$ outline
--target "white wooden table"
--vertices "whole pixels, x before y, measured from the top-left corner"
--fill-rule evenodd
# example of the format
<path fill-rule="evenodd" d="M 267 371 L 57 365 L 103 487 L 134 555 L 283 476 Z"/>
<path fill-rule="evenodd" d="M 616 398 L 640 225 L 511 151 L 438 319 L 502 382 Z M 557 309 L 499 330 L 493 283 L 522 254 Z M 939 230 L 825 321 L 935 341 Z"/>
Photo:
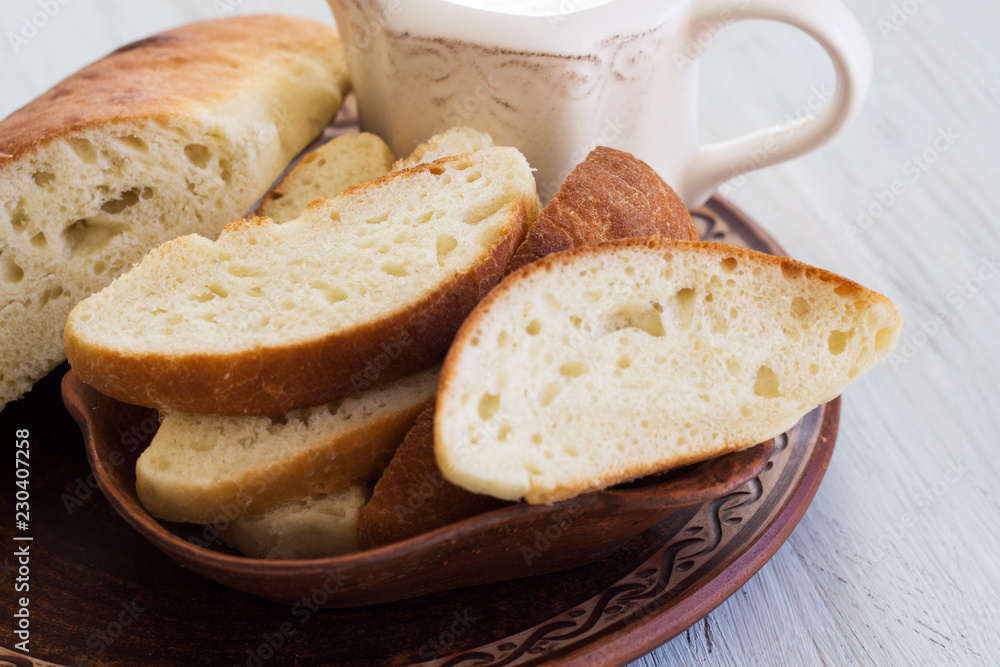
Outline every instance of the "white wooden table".
<path fill-rule="evenodd" d="M 695 627 L 637 661 L 634 665 L 1000 665 L 1000 279 L 1000 125 L 1000 4 L 983 0 L 848 0 L 868 31 L 877 62 L 872 92 L 861 117 L 835 141 L 814 154 L 726 185 L 722 192 L 765 226 L 794 257 L 852 278 L 892 297 L 908 320 L 894 357 L 845 393 L 839 439 L 831 465 L 813 503 L 790 539 L 752 580 Z M 130 2 L 123 0 L 3 0 L 0 17 L 0 118 L 71 72 L 121 44 L 188 21 L 232 13 L 279 11 L 333 21 L 323 0 L 189 0 Z M 832 85 L 832 69 L 819 49 L 791 29 L 767 24 L 743 24 L 726 29 L 704 58 L 702 112 L 704 139 L 722 138 L 780 120 Z"/>

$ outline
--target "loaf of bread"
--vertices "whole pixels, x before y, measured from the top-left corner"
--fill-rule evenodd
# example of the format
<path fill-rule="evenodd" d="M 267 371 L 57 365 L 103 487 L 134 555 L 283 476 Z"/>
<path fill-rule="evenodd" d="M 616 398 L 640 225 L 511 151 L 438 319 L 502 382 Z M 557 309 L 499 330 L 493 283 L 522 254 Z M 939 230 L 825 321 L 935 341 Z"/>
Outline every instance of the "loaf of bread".
<path fill-rule="evenodd" d="M 250 557 L 270 559 L 304 559 L 330 557 L 361 550 L 357 527 L 359 513 L 369 494 L 367 486 L 353 485 L 336 493 L 311 495 L 305 498 L 280 505 L 261 514 L 245 516 L 228 523 L 220 532 L 221 539 L 229 546 Z"/>
<path fill-rule="evenodd" d="M 551 253 L 615 239 L 648 237 L 658 235 L 664 238 L 697 241 L 699 237 L 695 223 L 681 200 L 650 166 L 626 152 L 600 146 L 592 151 L 583 162 L 576 166 L 544 209 L 511 261 L 508 271 L 513 271 Z"/>
<path fill-rule="evenodd" d="M 504 506 L 505 502 L 486 495 L 474 494 L 452 484 L 443 478 L 434 457 L 434 429 L 433 424 L 434 406 L 431 402 L 420 414 L 375 486 L 371 499 L 362 509 L 357 524 L 357 531 L 361 542 L 367 549 L 402 540 L 481 513 Z"/>
<path fill-rule="evenodd" d="M 536 261 L 549 253 L 609 240 L 657 235 L 685 240 L 698 240 L 697 230 L 690 215 L 677 195 L 648 165 L 627 153 L 599 146 L 573 170 L 541 213 L 516 253 L 508 270 Z M 363 543 L 369 547 L 398 541 L 501 506 L 502 501 L 461 489 L 444 479 L 434 457 L 433 438 L 433 416 L 430 408 L 420 417 L 397 451 L 361 514 L 359 532 Z M 461 138 L 470 136 L 468 131 L 456 130 L 422 146 L 425 152 L 435 155 L 439 145 L 444 143 L 449 149 L 462 150 Z"/>
<path fill-rule="evenodd" d="M 300 218 L 281 224 L 258 218 L 229 224 L 215 243 L 194 234 L 162 244 L 112 285 L 80 303 L 69 315 L 65 332 L 66 355 L 81 379 L 118 400 L 153 407 L 215 415 L 276 414 L 323 403 L 406 376 L 440 362 L 461 322 L 479 299 L 495 285 L 525 233 L 528 209 L 537 201 L 532 173 L 522 155 L 513 148 L 495 147 L 414 167 L 351 187 L 333 199 L 314 202 Z"/>
<path fill-rule="evenodd" d="M 332 198 L 352 185 L 381 176 L 389 172 L 393 164 L 393 155 L 388 146 L 376 135 L 369 133 L 358 133 L 337 137 L 308 153 L 269 191 L 252 215 L 270 218 L 279 223 L 299 217 L 310 202 L 323 198 Z"/>
<path fill-rule="evenodd" d="M 62 329 L 72 305 L 109 283 L 157 244 L 176 236 L 196 232 L 214 238 L 226 223 L 245 214 L 299 151 L 318 135 L 336 112 L 349 85 L 342 49 L 335 31 L 321 24 L 283 16 L 254 16 L 192 24 L 130 44 L 74 74 L 0 123 L 0 329 L 5 339 L 0 351 L 0 407 L 20 396 L 63 360 Z"/>
<path fill-rule="evenodd" d="M 816 405 L 831 400 L 892 351 L 903 322 L 890 300 L 846 279 L 799 262 L 726 245 L 653 239 L 616 241 L 554 254 L 508 276 L 472 313 L 461 328 L 442 368 L 435 418 L 435 454 L 444 478 L 470 491 L 510 500 L 547 503 L 754 445 L 784 432 Z"/>
<path fill-rule="evenodd" d="M 334 403 L 303 409 L 275 417 L 215 417 L 169 411 L 136 465 L 136 486 L 139 500 L 152 515 L 164 520 L 211 524 L 230 522 L 244 515 L 261 514 L 281 504 L 304 498 L 312 494 L 338 492 L 352 485 L 372 482 L 379 476 L 422 409 L 434 397 L 437 375 L 435 368 Z"/>

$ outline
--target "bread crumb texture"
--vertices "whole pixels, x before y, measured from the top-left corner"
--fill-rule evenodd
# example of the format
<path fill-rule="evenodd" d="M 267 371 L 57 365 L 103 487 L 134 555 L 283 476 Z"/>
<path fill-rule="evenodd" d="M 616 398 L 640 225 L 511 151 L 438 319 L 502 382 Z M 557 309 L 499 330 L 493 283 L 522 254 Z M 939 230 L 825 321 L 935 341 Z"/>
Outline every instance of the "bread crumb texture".
<path fill-rule="evenodd" d="M 446 478 L 465 489 L 506 499 L 550 502 L 753 445 L 784 432 L 813 407 L 832 399 L 892 351 L 903 322 L 891 301 L 850 281 L 793 260 L 724 245 L 661 240 L 631 240 L 556 254 L 514 274 L 477 307 L 460 331 L 443 369 L 436 419 L 436 456 Z"/>
<path fill-rule="evenodd" d="M 406 170 L 350 188 L 335 199 L 313 202 L 300 218 L 277 225 L 265 219 L 242 220 L 227 226 L 216 243 L 192 234 L 156 247 L 142 262 L 107 288 L 81 303 L 71 314 L 66 330 L 82 345 L 105 348 L 119 354 L 171 354 L 234 353 L 263 346 L 283 346 L 324 336 L 389 314 L 432 292 L 459 272 L 471 271 L 503 234 L 509 233 L 510 207 L 524 196 L 534 195 L 534 180 L 524 158 L 513 148 L 494 148 Z"/>
<path fill-rule="evenodd" d="M 179 235 L 199 233 L 215 237 L 226 223 L 244 214 L 302 148 L 320 132 L 339 107 L 349 85 L 342 49 L 334 31 L 323 25 L 299 19 L 272 16 L 235 18 L 189 25 L 130 45 L 79 71 L 0 123 L 0 168 L 0 329 L 6 338 L 0 350 L 0 407 L 21 395 L 63 360 L 62 329 L 72 305 L 108 284 L 157 244 Z"/>

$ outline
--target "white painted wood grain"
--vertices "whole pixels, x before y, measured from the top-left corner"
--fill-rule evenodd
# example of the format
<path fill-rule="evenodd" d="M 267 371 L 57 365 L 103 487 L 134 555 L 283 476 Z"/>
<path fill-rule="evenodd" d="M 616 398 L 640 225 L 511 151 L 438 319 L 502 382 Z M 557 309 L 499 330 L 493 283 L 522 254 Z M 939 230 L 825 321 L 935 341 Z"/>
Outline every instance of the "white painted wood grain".
<path fill-rule="evenodd" d="M 898 355 L 849 390 L 844 398 L 840 435 L 831 466 L 813 504 L 789 540 L 752 580 L 699 624 L 633 664 L 638 665 L 994 665 L 1000 655 L 1000 400 L 1000 271 L 981 281 L 976 273 L 1000 258 L 1000 53 L 995 34 L 1000 22 L 1000 4 L 983 0 L 852 0 L 848 3 L 867 27 L 877 61 L 872 93 L 859 119 L 831 144 L 807 157 L 753 174 L 725 189 L 728 196 L 769 230 L 793 256 L 850 277 L 894 298 L 908 321 Z M 5 0 L 0 7 L 0 116 L 5 115 L 77 68 L 124 43 L 191 20 L 215 17 L 226 5 L 241 13 L 279 11 L 332 21 L 322 0 L 246 0 L 147 2 L 69 0 L 16 52 L 8 37 L 41 9 L 38 0 Z M 781 119 L 832 83 L 832 72 L 821 50 L 787 27 L 756 23 L 727 28 L 703 58 L 702 137 L 719 140 Z M 954 137 L 946 151 L 934 150 L 934 140 L 942 134 Z M 905 191 L 890 203 L 884 194 L 897 180 Z M 866 230 L 857 225 L 860 210 L 875 211 Z M 922 171 L 913 159 L 926 152 L 935 161 Z"/>

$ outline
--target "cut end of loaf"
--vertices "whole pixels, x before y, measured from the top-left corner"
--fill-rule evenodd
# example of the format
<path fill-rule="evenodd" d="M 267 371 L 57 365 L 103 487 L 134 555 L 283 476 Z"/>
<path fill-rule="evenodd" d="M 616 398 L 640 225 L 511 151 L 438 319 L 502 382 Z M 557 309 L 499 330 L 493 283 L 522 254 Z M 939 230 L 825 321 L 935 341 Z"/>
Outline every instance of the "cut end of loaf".
<path fill-rule="evenodd" d="M 784 432 L 816 405 L 831 400 L 891 352 L 903 323 L 891 301 L 837 275 L 796 262 L 730 246 L 654 239 L 613 242 L 554 255 L 513 274 L 469 316 L 443 366 L 436 418 L 436 456 L 446 479 L 469 490 L 506 499 L 550 502 L 750 446 Z"/>

